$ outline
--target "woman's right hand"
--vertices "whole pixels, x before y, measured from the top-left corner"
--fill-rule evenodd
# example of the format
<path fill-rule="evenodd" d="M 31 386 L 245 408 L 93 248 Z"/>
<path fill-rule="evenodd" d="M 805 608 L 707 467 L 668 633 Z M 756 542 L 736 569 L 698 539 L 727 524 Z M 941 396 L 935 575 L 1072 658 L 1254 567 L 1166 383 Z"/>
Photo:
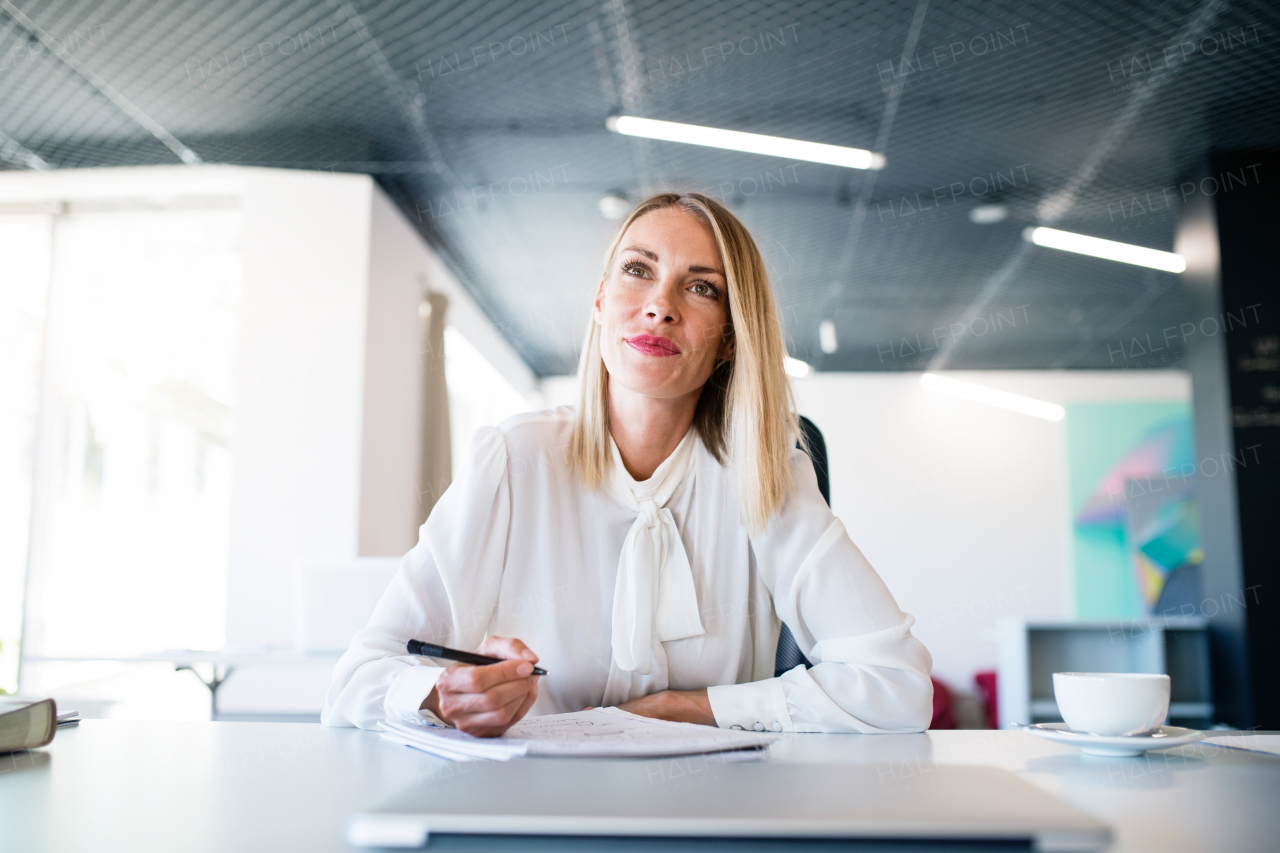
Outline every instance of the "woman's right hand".
<path fill-rule="evenodd" d="M 525 716 L 538 696 L 538 677 L 531 674 L 538 657 L 521 640 L 501 637 L 487 637 L 477 653 L 504 659 L 500 663 L 478 666 L 457 663 L 445 669 L 435 687 L 421 706 L 461 731 L 479 737 L 498 737 Z"/>

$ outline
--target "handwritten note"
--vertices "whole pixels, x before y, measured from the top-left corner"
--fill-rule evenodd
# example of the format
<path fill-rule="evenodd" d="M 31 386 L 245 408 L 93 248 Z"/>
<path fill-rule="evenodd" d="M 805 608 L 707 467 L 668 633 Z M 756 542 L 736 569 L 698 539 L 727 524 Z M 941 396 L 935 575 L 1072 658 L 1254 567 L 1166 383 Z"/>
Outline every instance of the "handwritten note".
<path fill-rule="evenodd" d="M 506 760 L 521 756 L 567 757 L 655 757 L 759 749 L 776 739 L 774 735 L 727 730 L 704 726 L 655 720 L 611 708 L 529 718 L 515 725 L 502 738 L 477 738 L 452 729 L 410 725 L 393 721 L 380 724 L 384 738 L 446 758 Z"/>

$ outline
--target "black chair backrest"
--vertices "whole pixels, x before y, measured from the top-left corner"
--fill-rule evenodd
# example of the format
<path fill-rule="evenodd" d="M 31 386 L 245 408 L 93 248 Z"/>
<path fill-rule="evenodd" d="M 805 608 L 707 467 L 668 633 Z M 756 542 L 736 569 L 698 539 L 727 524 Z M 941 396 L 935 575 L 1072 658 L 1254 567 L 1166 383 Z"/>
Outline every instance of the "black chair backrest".
<path fill-rule="evenodd" d="M 806 417 L 800 416 L 799 420 L 801 429 L 809 445 L 809 454 L 814 466 L 820 492 L 830 507 L 830 486 L 826 447 L 824 437 L 816 425 Z"/>
<path fill-rule="evenodd" d="M 800 416 L 799 420 L 801 429 L 809 446 L 809 455 L 813 463 L 820 492 L 830 507 L 830 480 L 825 441 L 821 432 L 816 425 L 806 417 Z M 803 655 L 785 622 L 781 628 L 775 659 L 775 677 L 801 664 L 810 669 L 812 665 Z"/>

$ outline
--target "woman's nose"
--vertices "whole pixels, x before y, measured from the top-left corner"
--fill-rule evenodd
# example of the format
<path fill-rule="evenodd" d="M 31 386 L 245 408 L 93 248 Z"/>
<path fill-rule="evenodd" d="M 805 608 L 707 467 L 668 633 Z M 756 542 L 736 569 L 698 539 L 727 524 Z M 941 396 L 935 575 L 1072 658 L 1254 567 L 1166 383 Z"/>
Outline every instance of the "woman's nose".
<path fill-rule="evenodd" d="M 645 309 L 647 317 L 654 319 L 659 319 L 664 322 L 674 322 L 678 319 L 675 304 L 675 300 L 670 288 L 666 286 L 659 285 L 653 289 Z"/>

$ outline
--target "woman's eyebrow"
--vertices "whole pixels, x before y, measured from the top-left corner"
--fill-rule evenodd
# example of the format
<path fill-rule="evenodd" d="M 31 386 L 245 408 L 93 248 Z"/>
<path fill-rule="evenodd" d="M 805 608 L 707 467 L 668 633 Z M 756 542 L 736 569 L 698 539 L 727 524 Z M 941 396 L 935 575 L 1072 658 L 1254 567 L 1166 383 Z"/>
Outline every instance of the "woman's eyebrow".
<path fill-rule="evenodd" d="M 659 261 L 658 255 L 646 249 L 636 246 L 625 247 L 623 251 L 634 251 L 644 255 L 654 261 Z"/>
<path fill-rule="evenodd" d="M 656 262 L 659 261 L 658 255 L 651 251 L 638 246 L 624 247 L 623 251 L 634 251 L 643 255 Z M 696 273 L 713 273 L 725 277 L 723 272 L 715 268 L 695 265 L 691 265 L 688 269 L 689 272 Z"/>

